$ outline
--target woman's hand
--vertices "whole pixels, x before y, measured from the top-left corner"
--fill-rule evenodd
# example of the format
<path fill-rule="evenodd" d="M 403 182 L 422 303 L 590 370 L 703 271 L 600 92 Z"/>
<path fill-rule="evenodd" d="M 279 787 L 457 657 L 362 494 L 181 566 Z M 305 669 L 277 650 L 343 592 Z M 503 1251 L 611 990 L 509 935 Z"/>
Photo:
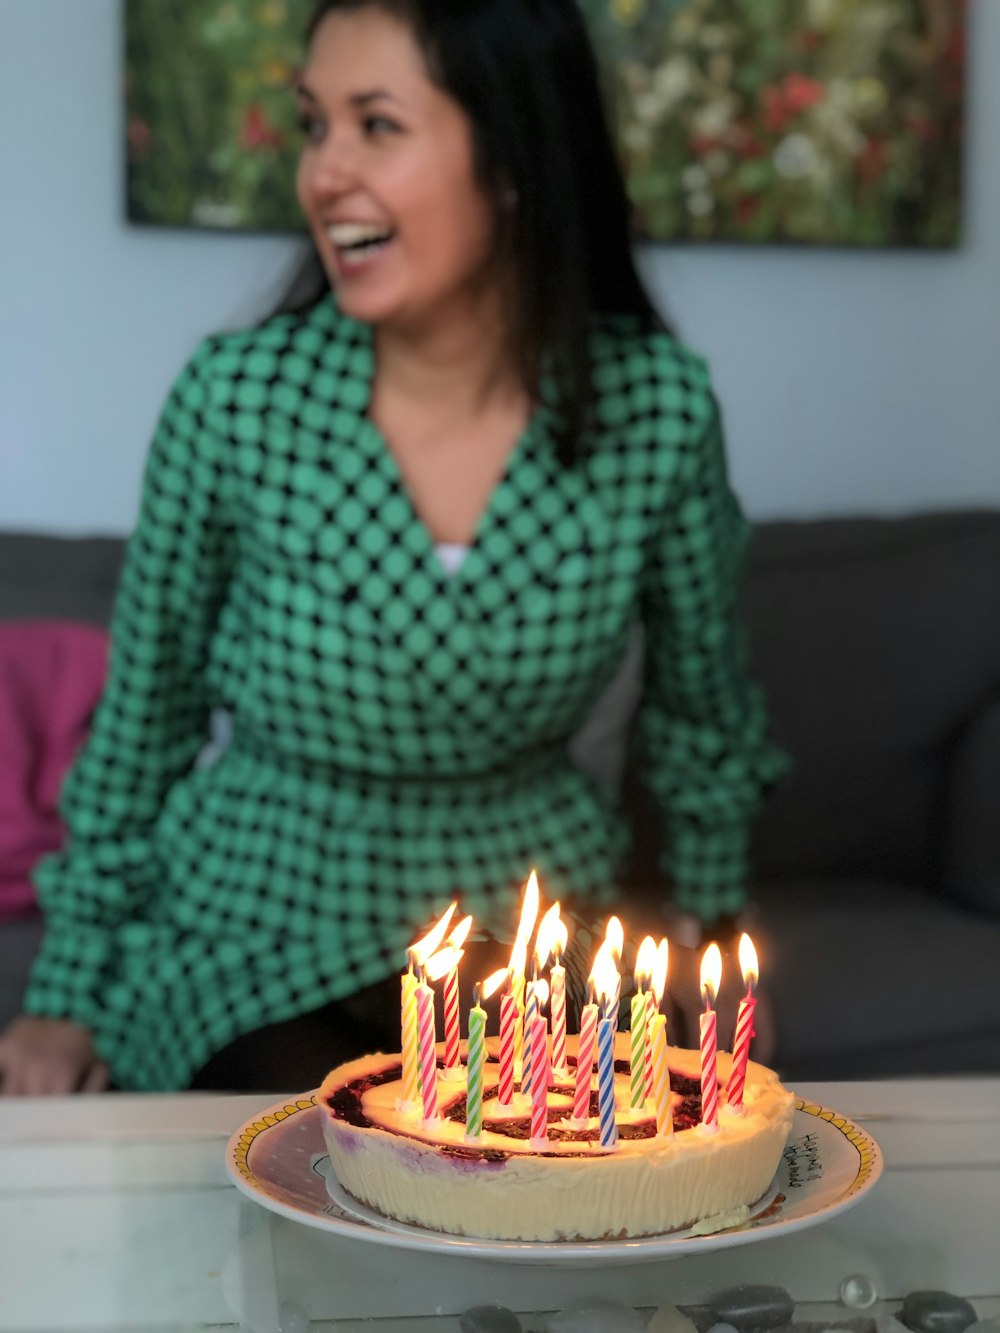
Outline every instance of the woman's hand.
<path fill-rule="evenodd" d="M 0 1096 L 39 1096 L 102 1091 L 108 1086 L 108 1066 L 97 1060 L 93 1047 L 90 1030 L 69 1020 L 30 1016 L 21 1016 L 14 1020 L 0 1036 Z"/>

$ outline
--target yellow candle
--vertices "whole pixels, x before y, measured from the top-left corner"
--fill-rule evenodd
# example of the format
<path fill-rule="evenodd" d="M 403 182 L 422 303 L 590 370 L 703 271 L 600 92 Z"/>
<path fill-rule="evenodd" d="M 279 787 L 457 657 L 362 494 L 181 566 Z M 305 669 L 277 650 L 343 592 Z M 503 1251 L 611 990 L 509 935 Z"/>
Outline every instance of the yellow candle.
<path fill-rule="evenodd" d="M 669 1070 L 667 1061 L 666 1038 L 666 1019 L 664 1015 L 657 1013 L 652 1016 L 650 1027 L 650 1037 L 652 1054 L 653 1094 L 658 1135 L 672 1134 L 673 1126 L 670 1104 Z"/>
<path fill-rule="evenodd" d="M 409 1104 L 409 1109 L 415 1109 L 420 1097 L 416 993 L 418 982 L 411 968 L 401 976 L 401 1036 L 403 1101 Z"/>

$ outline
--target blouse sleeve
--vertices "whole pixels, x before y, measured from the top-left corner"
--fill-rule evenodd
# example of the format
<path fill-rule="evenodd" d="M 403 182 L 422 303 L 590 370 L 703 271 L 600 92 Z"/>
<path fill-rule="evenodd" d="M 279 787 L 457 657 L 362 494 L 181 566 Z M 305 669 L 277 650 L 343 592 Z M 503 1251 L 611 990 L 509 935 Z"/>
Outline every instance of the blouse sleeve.
<path fill-rule="evenodd" d="M 34 876 L 47 927 L 23 1003 L 26 1013 L 70 1018 L 91 1027 L 105 974 L 113 960 L 116 927 L 140 914 L 159 886 L 149 835 L 168 789 L 192 764 L 206 737 L 209 708 L 204 670 L 211 633 L 227 581 L 232 540 L 223 502 L 223 438 L 214 427 L 205 374 L 212 344 L 205 343 L 178 378 L 162 412 L 147 461 L 138 526 L 129 542 L 111 626 L 111 660 L 108 682 L 87 741 L 64 785 L 60 805 L 67 836 L 65 851 L 40 863 Z"/>
<path fill-rule="evenodd" d="M 729 486 L 720 418 L 715 398 L 707 391 L 689 406 L 689 441 L 677 446 L 669 499 L 654 536 L 643 589 L 643 617 L 646 639 L 644 691 L 638 722 L 644 777 L 665 814 L 664 867 L 673 886 L 675 905 L 707 922 L 740 910 L 747 898 L 747 852 L 750 824 L 764 788 L 784 772 L 785 755 L 766 741 L 766 711 L 760 689 L 748 678 L 736 604 L 749 527 Z"/>

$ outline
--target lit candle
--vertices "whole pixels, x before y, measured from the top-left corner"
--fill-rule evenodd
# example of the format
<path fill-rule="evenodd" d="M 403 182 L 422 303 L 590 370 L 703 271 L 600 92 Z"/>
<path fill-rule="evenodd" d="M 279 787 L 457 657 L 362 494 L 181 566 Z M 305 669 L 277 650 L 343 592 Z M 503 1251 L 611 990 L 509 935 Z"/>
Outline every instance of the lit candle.
<path fill-rule="evenodd" d="M 617 1144 L 618 1132 L 615 1114 L 614 1057 L 615 1023 L 611 1018 L 602 1018 L 598 1025 L 598 1098 L 600 1141 L 601 1147 L 610 1148 Z M 619 980 L 612 951 L 604 944 L 598 952 L 593 971 L 595 988 L 602 1002 L 602 1011 L 607 1012 L 607 1001 L 614 991 L 616 978 Z"/>
<path fill-rule="evenodd" d="M 455 964 L 444 974 L 443 993 L 444 1031 L 445 1047 L 443 1077 L 453 1081 L 462 1078 L 460 1047 L 460 999 L 457 960 L 462 956 L 462 948 L 471 928 L 472 918 L 470 914 L 464 918 L 449 935 L 447 945 L 457 953 Z"/>
<path fill-rule="evenodd" d="M 530 1039 L 531 1026 L 538 1014 L 538 988 L 537 965 L 533 965 L 532 981 L 527 986 L 523 1023 L 524 1040 L 523 1045 L 521 1087 L 522 1092 L 530 1093 L 532 1074 L 533 1044 Z"/>
<path fill-rule="evenodd" d="M 653 1092 L 652 1099 L 654 1103 L 658 1136 L 672 1133 L 673 1125 L 670 1104 L 669 1072 L 666 1045 L 666 1017 L 659 1013 L 655 1013 L 651 1023 L 649 1044 L 651 1053 L 653 1076 Z"/>
<path fill-rule="evenodd" d="M 500 1106 L 510 1106 L 513 1101 L 515 1046 L 515 1031 L 517 1023 L 517 1009 L 516 1000 L 510 988 L 510 978 L 508 973 L 508 989 L 501 998 L 500 1017 L 500 1033 L 499 1072 L 497 1101 Z"/>
<path fill-rule="evenodd" d="M 600 1137 L 600 1145 L 604 1148 L 613 1148 L 617 1142 L 618 1133 L 615 1115 L 614 1068 L 614 1023 L 608 1019 L 602 1019 L 598 1026 L 598 1094 Z"/>
<path fill-rule="evenodd" d="M 566 1075 L 566 1053 L 565 1049 L 566 1025 L 565 969 L 561 965 L 561 957 L 568 941 L 568 931 L 560 916 L 560 906 L 557 901 L 546 913 L 539 924 L 535 953 L 538 970 L 544 969 L 551 955 L 555 960 L 550 971 L 551 995 L 552 1065 L 555 1076 Z"/>
<path fill-rule="evenodd" d="M 419 1107 L 420 1088 L 419 1071 L 419 1055 L 416 992 L 418 983 L 414 971 L 414 953 L 412 949 L 408 953 L 409 968 L 401 978 L 401 1030 L 403 1099 L 399 1109 L 405 1112 L 415 1112 Z"/>
<path fill-rule="evenodd" d="M 514 1030 L 514 1057 L 515 1075 L 522 1072 L 524 1048 L 525 986 L 525 970 L 527 962 L 528 944 L 536 922 L 540 895 L 536 872 L 532 870 L 525 886 L 519 923 L 510 962 L 512 992 L 517 1006 L 517 1019 Z"/>
<path fill-rule="evenodd" d="M 403 1098 L 399 1108 L 405 1112 L 416 1112 L 420 1107 L 420 1070 L 416 992 L 418 983 L 414 971 L 435 952 L 443 939 L 458 903 L 453 901 L 432 929 L 407 950 L 408 969 L 401 977 L 401 1039 Z"/>
<path fill-rule="evenodd" d="M 649 1006 L 644 988 L 650 980 L 656 959 L 656 942 L 648 935 L 642 942 L 639 949 L 634 974 L 636 991 L 632 998 L 630 1013 L 630 1079 L 631 1093 L 630 1104 L 633 1109 L 643 1108 L 646 1098 L 646 1071 L 648 1039 Z"/>
<path fill-rule="evenodd" d="M 650 988 L 647 993 L 648 1017 L 646 1052 L 646 1097 L 652 1099 L 655 1095 L 655 1083 L 651 1035 L 653 1019 L 659 1012 L 666 985 L 669 946 L 667 938 L 660 938 L 651 970 Z M 666 1040 L 664 1018 L 664 1045 Z"/>
<path fill-rule="evenodd" d="M 485 1036 L 486 1014 L 480 1003 L 481 988 L 478 982 L 473 991 L 473 1006 L 469 1012 L 468 1027 L 466 1118 L 466 1137 L 477 1140 L 482 1131 L 483 1107 L 483 1075 L 485 1052 Z"/>
<path fill-rule="evenodd" d="M 425 982 L 421 981 L 416 990 L 418 1031 L 424 1125 L 430 1128 L 435 1126 L 439 1118 L 437 1092 L 436 1036 L 435 1026 L 433 992 Z"/>
<path fill-rule="evenodd" d="M 706 950 L 701 963 L 701 990 L 705 1005 L 700 1021 L 702 1122 L 709 1130 L 716 1130 L 718 1126 L 717 1045 L 717 1028 L 716 1015 L 713 1004 L 721 984 L 722 961 L 719 946 L 713 942 Z"/>
<path fill-rule="evenodd" d="M 588 985 L 588 1001 L 582 1009 L 576 1071 L 575 1097 L 573 1115 L 574 1120 L 581 1122 L 588 1120 L 592 1085 L 592 1078 L 599 1011 L 598 1006 L 594 1001 L 593 980 Z"/>
<path fill-rule="evenodd" d="M 739 1005 L 733 1044 L 733 1058 L 732 1069 L 726 1092 L 729 1105 L 742 1108 L 747 1065 L 751 1040 L 754 1034 L 754 1015 L 756 1000 L 753 994 L 753 988 L 759 977 L 756 951 L 750 938 L 745 932 L 741 937 L 739 945 L 739 958 L 742 974 L 748 990 Z"/>
<path fill-rule="evenodd" d="M 531 1049 L 531 1147 L 537 1150 L 548 1146 L 547 1116 L 548 1076 L 547 1041 L 547 1023 L 543 1016 L 538 1015 L 529 1022 L 526 1039 Z"/>
<path fill-rule="evenodd" d="M 624 932 L 620 921 L 616 916 L 612 916 L 607 923 L 605 942 L 615 966 L 614 983 L 613 990 L 605 999 L 602 1012 L 604 1017 L 612 1021 L 617 1030 L 621 985 L 621 977 L 616 968 L 621 959 L 624 946 Z"/>

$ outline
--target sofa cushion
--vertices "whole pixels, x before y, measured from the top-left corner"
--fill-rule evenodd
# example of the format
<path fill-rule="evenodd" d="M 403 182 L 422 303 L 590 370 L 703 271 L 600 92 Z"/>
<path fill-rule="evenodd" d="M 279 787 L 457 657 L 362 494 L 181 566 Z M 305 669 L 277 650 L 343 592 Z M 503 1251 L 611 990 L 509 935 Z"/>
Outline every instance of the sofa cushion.
<path fill-rule="evenodd" d="M 752 547 L 744 600 L 754 671 L 764 686 L 772 713 L 774 739 L 791 754 L 795 770 L 770 796 L 755 832 L 755 864 L 765 878 L 809 876 L 931 883 L 937 873 L 947 804 L 947 764 L 954 738 L 1000 682 L 1000 617 L 996 613 L 996 591 L 1000 583 L 1000 514 L 969 512 L 894 518 L 761 524 Z"/>
<path fill-rule="evenodd" d="M 91 716 L 102 691 L 107 668 L 107 632 L 94 626 L 73 622 L 15 621 L 0 623 L 0 919 L 31 909 L 35 900 L 30 875 L 39 858 L 61 846 L 63 833 L 57 802 L 64 777 L 89 728 Z"/>
<path fill-rule="evenodd" d="M 979 712 L 956 747 L 950 768 L 950 786 L 942 862 L 941 887 L 951 897 L 969 907 L 1000 917 L 1000 700 L 999 696 Z"/>

